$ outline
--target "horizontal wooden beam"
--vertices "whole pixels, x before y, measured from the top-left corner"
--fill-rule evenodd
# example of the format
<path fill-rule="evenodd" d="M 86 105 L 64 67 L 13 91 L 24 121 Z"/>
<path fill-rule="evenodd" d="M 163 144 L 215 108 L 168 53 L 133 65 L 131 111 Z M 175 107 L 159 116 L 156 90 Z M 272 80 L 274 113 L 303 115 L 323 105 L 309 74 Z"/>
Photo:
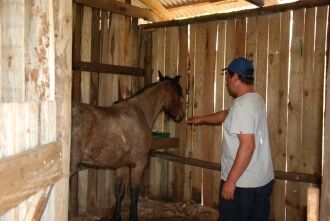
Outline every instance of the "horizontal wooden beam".
<path fill-rule="evenodd" d="M 110 11 L 114 13 L 130 16 L 130 17 L 141 18 L 145 20 L 154 22 L 158 21 L 162 21 L 161 20 L 158 15 L 157 15 L 153 12 L 151 10 L 145 9 L 127 4 L 114 0 L 74 0 L 74 2 L 91 7 L 103 10 Z"/>
<path fill-rule="evenodd" d="M 180 156 L 165 152 L 156 151 L 152 151 L 150 156 L 156 157 L 183 164 L 199 167 L 206 169 L 221 171 L 221 168 L 220 163 L 211 162 Z M 275 171 L 275 178 L 278 179 L 291 181 L 302 182 L 318 184 L 321 184 L 321 176 L 314 175 L 302 173 L 291 172 Z"/>
<path fill-rule="evenodd" d="M 198 8 L 199 7 L 208 5 L 210 6 L 217 5 L 221 5 L 226 4 L 232 2 L 237 2 L 237 0 L 198 0 L 200 1 L 188 2 L 180 2 L 176 4 L 171 5 L 165 8 L 168 10 L 172 12 L 174 11 L 178 11 L 187 9 L 191 9 L 193 10 Z"/>
<path fill-rule="evenodd" d="M 151 0 L 138 0 L 141 2 L 146 6 L 149 8 L 163 20 L 172 20 L 173 18 L 173 17 L 172 13 L 167 10 L 159 1 Z"/>
<path fill-rule="evenodd" d="M 139 76 L 144 77 L 144 69 L 140 68 L 123 66 L 118 65 L 104 64 L 100 64 L 88 62 L 76 61 L 74 62 L 73 63 L 73 70 L 76 71 L 80 71 L 97 72 L 102 73 L 117 74 L 124 75 Z"/>
<path fill-rule="evenodd" d="M 245 0 L 248 2 L 260 7 L 264 6 L 264 0 Z"/>
<path fill-rule="evenodd" d="M 283 4 L 265 7 L 234 12 L 228 13 L 222 13 L 203 16 L 193 18 L 178 20 L 167 21 L 141 25 L 145 29 L 150 29 L 166 27 L 177 26 L 187 25 L 189 24 L 205 22 L 217 20 L 223 20 L 239 18 L 257 16 L 269 14 L 291 10 L 295 10 L 303 8 L 308 8 L 326 5 L 329 5 L 329 0 L 302 0 L 304 1 L 292 2 L 294 3 Z"/>
<path fill-rule="evenodd" d="M 173 148 L 177 148 L 179 145 L 179 138 L 175 137 L 171 137 L 169 138 L 154 138 L 152 144 L 152 150 L 157 149 L 162 149 Z"/>
<path fill-rule="evenodd" d="M 2 214 L 11 208 L 17 206 L 20 202 L 44 188 L 53 184 L 62 177 L 62 170 L 61 147 L 55 142 L 53 143 L 47 144 L 40 147 L 17 154 L 0 160 L 0 214 Z"/>

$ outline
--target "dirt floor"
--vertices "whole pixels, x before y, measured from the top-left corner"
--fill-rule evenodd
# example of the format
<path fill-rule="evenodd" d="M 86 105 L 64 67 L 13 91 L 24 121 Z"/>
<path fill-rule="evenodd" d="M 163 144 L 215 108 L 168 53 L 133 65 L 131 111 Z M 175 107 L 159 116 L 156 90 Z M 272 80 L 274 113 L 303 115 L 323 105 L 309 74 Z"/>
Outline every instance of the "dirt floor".
<path fill-rule="evenodd" d="M 139 221 L 216 221 L 218 216 L 217 210 L 194 203 L 168 203 L 152 200 L 146 197 L 139 197 L 138 212 Z M 72 221 L 97 221 L 101 219 L 101 217 L 95 215 L 91 216 L 86 215 L 69 219 Z M 128 220 L 128 214 L 129 202 L 124 202 L 123 205 L 122 216 L 122 220 L 124 221 Z M 107 216 L 108 220 L 112 220 L 110 214 L 102 216 Z"/>

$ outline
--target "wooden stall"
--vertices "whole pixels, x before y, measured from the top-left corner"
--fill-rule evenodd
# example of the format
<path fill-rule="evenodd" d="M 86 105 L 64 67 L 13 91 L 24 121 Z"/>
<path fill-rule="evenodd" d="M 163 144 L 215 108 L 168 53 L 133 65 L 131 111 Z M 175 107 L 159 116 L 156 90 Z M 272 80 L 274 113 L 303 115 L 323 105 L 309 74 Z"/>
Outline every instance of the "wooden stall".
<path fill-rule="evenodd" d="M 69 163 L 71 111 L 71 88 L 72 20 L 72 2 L 62 0 L 41 0 L 29 1 L 19 0 L 15 1 L 3 0 L 0 4 L 0 109 L 0 221 L 37 220 L 68 220 L 68 193 Z"/>
<path fill-rule="evenodd" d="M 209 113 L 228 108 L 232 100 L 227 93 L 221 71 L 235 56 L 242 56 L 250 59 L 254 62 L 256 79 L 255 88 L 266 101 L 272 153 L 276 179 L 272 200 L 271 220 L 306 220 L 307 192 L 308 187 L 315 186 L 320 188 L 322 172 L 322 162 L 327 156 L 322 154 L 323 138 L 327 139 L 328 135 L 324 131 L 323 125 L 330 123 L 324 120 L 325 83 L 329 44 L 328 40 L 329 2 L 323 1 L 290 3 L 282 6 L 269 7 L 225 14 L 212 15 L 183 20 L 155 23 L 142 26 L 152 40 L 152 65 L 154 69 L 164 68 L 166 74 L 178 73 L 184 76 L 187 95 L 187 116 Z M 202 126 L 197 127 L 187 126 L 186 133 L 180 136 L 180 143 L 184 144 L 170 154 L 160 153 L 154 155 L 168 160 L 198 166 L 194 167 L 186 165 L 183 169 L 185 176 L 176 177 L 176 171 L 180 164 L 175 163 L 171 168 L 162 164 L 153 167 L 155 171 L 151 171 L 152 183 L 167 183 L 167 195 L 170 199 L 174 191 L 179 191 L 174 196 L 184 196 L 178 200 L 192 200 L 215 208 L 218 202 L 219 172 L 210 170 L 220 170 L 220 165 L 213 165 L 208 162 L 219 163 L 221 148 L 222 127 Z M 150 188 L 152 195 L 162 196 L 162 189 Z M 327 212 L 323 211 L 324 215 L 320 220 L 328 220 Z M 177 64 L 175 69 L 171 69 L 171 63 Z M 154 158 L 155 164 L 160 160 Z M 328 151 L 326 142 L 324 148 Z M 174 176 L 175 182 L 171 182 Z M 326 207 L 328 201 L 324 201 Z"/>

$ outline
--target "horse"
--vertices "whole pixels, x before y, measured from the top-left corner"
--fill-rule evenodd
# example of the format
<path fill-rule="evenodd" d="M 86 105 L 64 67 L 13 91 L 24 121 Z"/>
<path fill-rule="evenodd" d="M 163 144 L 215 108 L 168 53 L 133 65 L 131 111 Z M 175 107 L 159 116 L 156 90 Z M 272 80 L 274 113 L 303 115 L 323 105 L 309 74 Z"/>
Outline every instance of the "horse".
<path fill-rule="evenodd" d="M 184 104 L 185 100 L 183 96 L 182 89 L 179 83 L 180 75 L 173 78 L 165 77 L 159 72 L 159 77 L 160 81 L 149 86 L 131 97 L 113 104 L 109 107 L 102 107 L 79 103 L 72 103 L 72 130 L 70 171 L 72 175 L 71 180 L 71 189 L 77 190 L 77 176 L 76 172 L 81 165 L 91 167 L 116 169 L 116 173 L 117 177 L 116 182 L 115 197 L 116 201 L 113 216 L 113 220 L 117 221 L 121 220 L 121 206 L 125 191 L 125 177 L 130 173 L 130 197 L 131 201 L 129 213 L 129 221 L 136 221 L 138 217 L 137 212 L 137 206 L 142 176 L 148 160 L 152 142 L 152 128 L 158 114 L 162 111 L 176 122 L 180 122 L 184 118 L 185 114 Z M 77 214 L 77 192 L 73 191 L 70 205 L 73 214 Z"/>

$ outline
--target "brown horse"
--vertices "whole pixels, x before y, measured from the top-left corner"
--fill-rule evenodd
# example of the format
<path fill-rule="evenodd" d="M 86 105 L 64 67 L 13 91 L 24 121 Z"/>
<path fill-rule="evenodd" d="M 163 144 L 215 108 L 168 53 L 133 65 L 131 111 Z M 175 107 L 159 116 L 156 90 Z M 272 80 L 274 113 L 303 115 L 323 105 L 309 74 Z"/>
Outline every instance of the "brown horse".
<path fill-rule="evenodd" d="M 178 83 L 180 76 L 174 78 L 164 77 L 159 73 L 160 81 L 146 88 L 132 97 L 114 104 L 109 107 L 99 107 L 86 104 L 73 104 L 72 109 L 72 131 L 71 162 L 70 169 L 72 174 L 77 171 L 79 165 L 96 167 L 117 169 L 117 179 L 115 196 L 116 202 L 113 218 L 116 221 L 121 220 L 121 205 L 124 195 L 125 188 L 124 179 L 130 172 L 130 195 L 131 201 L 129 221 L 137 220 L 137 203 L 139 195 L 142 175 L 145 167 L 147 163 L 152 142 L 152 127 L 155 120 L 159 113 L 163 111 L 177 122 L 181 121 L 184 117 L 184 100 L 181 87 Z M 77 192 L 73 191 L 71 198 L 71 213 L 77 214 Z M 74 174 L 71 180 L 71 189 L 77 191 L 77 175 Z"/>

